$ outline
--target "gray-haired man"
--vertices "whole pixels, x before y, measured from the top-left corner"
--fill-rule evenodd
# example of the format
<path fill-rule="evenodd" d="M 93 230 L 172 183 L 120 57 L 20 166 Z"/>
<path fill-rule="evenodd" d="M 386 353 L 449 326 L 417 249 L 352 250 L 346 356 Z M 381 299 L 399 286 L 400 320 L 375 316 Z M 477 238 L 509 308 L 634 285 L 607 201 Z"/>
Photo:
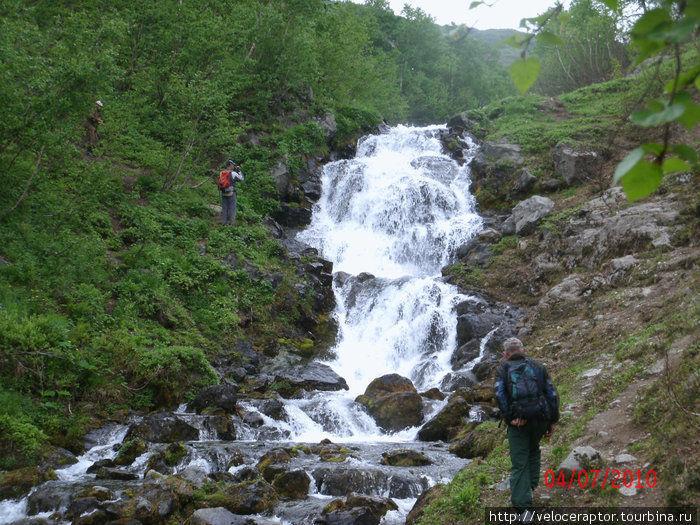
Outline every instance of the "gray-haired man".
<path fill-rule="evenodd" d="M 532 492 L 539 483 L 541 460 L 539 443 L 542 438 L 551 436 L 554 431 L 554 427 L 559 418 L 559 397 L 545 366 L 533 359 L 525 356 L 522 342 L 516 338 L 509 338 L 504 343 L 504 359 L 496 370 L 494 385 L 495 395 L 506 424 L 512 466 L 510 479 L 511 501 L 515 511 L 523 513 L 532 509 Z"/>

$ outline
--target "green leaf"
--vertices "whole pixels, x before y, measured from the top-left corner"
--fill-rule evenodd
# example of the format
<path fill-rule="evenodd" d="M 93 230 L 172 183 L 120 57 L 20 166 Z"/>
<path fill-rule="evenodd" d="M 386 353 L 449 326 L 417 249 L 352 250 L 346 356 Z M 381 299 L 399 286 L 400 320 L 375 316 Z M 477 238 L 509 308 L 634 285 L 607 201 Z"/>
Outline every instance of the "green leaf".
<path fill-rule="evenodd" d="M 665 148 L 662 144 L 658 143 L 645 143 L 640 146 L 646 153 L 650 153 L 658 157 L 663 153 Z"/>
<path fill-rule="evenodd" d="M 469 10 L 473 9 L 484 3 L 483 1 L 473 1 L 470 5 Z"/>
<path fill-rule="evenodd" d="M 565 24 L 568 23 L 571 19 L 571 14 L 567 11 L 563 11 L 558 15 L 558 19 L 561 23 Z"/>
<path fill-rule="evenodd" d="M 658 165 L 647 161 L 641 160 L 632 167 L 621 179 L 623 189 L 625 192 L 629 201 L 636 201 L 649 195 L 657 189 L 661 182 L 663 177 L 662 168 Z"/>
<path fill-rule="evenodd" d="M 640 126 L 650 127 L 668 123 L 677 120 L 686 110 L 686 106 L 680 103 L 676 103 L 667 107 L 660 111 L 656 111 L 651 109 L 637 111 L 632 114 L 630 118 L 636 124 Z"/>
<path fill-rule="evenodd" d="M 523 42 L 517 34 L 512 34 L 507 38 L 498 43 L 496 47 L 499 47 L 503 45 L 508 45 L 512 47 L 519 48 L 522 46 Z"/>
<path fill-rule="evenodd" d="M 614 173 L 613 182 L 616 183 L 629 172 L 643 159 L 645 152 L 642 147 L 638 147 L 627 155 L 618 165 Z"/>
<path fill-rule="evenodd" d="M 544 31 L 539 33 L 536 38 L 538 42 L 544 44 L 559 45 L 563 45 L 564 41 L 559 37 L 553 33 L 548 31 Z"/>
<path fill-rule="evenodd" d="M 681 172 L 686 172 L 691 171 L 691 167 L 683 160 L 678 158 L 672 157 L 674 158 L 669 158 L 664 161 L 662 166 L 662 170 L 664 174 L 670 173 Z"/>
<path fill-rule="evenodd" d="M 698 165 L 698 155 L 694 148 L 691 147 L 686 144 L 678 144 L 673 146 L 672 146 L 671 150 L 683 159 L 684 159 L 692 165 Z"/>
<path fill-rule="evenodd" d="M 681 74 L 678 79 L 677 86 L 675 79 L 673 79 L 667 83 L 664 87 L 665 92 L 669 93 L 674 90 L 674 85 L 677 90 L 683 89 L 694 82 L 698 82 L 700 79 L 700 64 L 694 68 L 688 71 Z"/>
<path fill-rule="evenodd" d="M 700 120 L 700 106 L 699 106 L 693 102 L 689 94 L 685 92 L 676 93 L 674 100 L 679 104 L 684 106 L 684 111 L 676 120 L 686 127 L 691 132 L 695 126 Z"/>
<path fill-rule="evenodd" d="M 666 9 L 658 8 L 646 12 L 634 25 L 631 31 L 632 38 L 641 39 L 647 38 L 651 34 L 672 23 L 672 20 L 669 13 Z"/>
<path fill-rule="evenodd" d="M 618 1 L 616 0 L 601 0 L 608 8 L 614 11 L 618 10 Z"/>
<path fill-rule="evenodd" d="M 541 64 L 538 59 L 532 57 L 520 60 L 517 60 L 510 65 L 510 75 L 514 83 L 521 93 L 526 93 L 539 76 Z"/>
<path fill-rule="evenodd" d="M 695 86 L 700 92 L 700 76 L 699 76 L 695 78 Z"/>

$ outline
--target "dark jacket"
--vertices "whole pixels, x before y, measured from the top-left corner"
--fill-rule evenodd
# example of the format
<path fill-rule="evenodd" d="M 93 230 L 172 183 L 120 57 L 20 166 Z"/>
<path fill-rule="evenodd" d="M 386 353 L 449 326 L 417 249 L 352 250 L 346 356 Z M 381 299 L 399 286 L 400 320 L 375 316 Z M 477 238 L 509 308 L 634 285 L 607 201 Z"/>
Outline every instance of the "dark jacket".
<path fill-rule="evenodd" d="M 545 366 L 532 358 L 527 357 L 521 353 L 516 353 L 507 360 L 503 361 L 497 369 L 495 373 L 494 386 L 495 396 L 506 423 L 510 423 L 513 418 L 510 395 L 506 384 L 507 370 L 509 366 L 523 360 L 528 359 L 534 369 L 540 391 L 543 393 L 549 407 L 549 419 L 550 423 L 556 423 L 559 419 L 559 397 Z"/>

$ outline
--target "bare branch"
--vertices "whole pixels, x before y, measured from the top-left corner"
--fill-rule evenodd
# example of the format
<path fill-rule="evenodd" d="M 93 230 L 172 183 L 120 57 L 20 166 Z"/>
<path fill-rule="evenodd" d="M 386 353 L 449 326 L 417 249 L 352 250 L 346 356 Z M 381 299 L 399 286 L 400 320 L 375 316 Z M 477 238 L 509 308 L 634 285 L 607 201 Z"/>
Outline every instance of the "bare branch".
<path fill-rule="evenodd" d="M 22 194 L 16 203 L 9 210 L 4 213 L 4 216 L 12 212 L 19 206 L 26 196 L 28 192 L 32 182 L 37 173 L 42 159 L 45 146 L 42 146 L 37 159 L 34 169 L 30 178 Z"/>

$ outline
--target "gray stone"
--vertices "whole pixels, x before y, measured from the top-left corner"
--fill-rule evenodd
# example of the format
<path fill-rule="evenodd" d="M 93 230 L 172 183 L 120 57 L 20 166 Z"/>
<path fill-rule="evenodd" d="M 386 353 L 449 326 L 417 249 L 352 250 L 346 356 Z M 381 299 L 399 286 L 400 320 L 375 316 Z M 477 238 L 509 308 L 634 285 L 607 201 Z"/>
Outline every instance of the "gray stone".
<path fill-rule="evenodd" d="M 537 179 L 535 175 L 534 175 L 526 169 L 521 170 L 514 188 L 516 192 L 525 193 L 530 191 L 534 185 Z"/>
<path fill-rule="evenodd" d="M 548 198 L 536 195 L 519 203 L 513 210 L 512 216 L 515 223 L 515 233 L 519 235 L 528 235 L 534 230 L 538 222 L 544 217 L 548 216 L 554 208 L 554 202 Z"/>
<path fill-rule="evenodd" d="M 622 453 L 624 454 L 620 454 L 615 457 L 615 462 L 619 464 L 629 463 L 633 463 L 637 461 L 636 457 L 630 454 Z"/>
<path fill-rule="evenodd" d="M 349 388 L 345 380 L 336 373 L 327 365 L 316 362 L 312 362 L 305 365 L 299 365 L 277 372 L 275 377 L 275 381 L 280 382 L 286 381 L 293 385 L 309 391 L 314 390 L 332 391 L 343 390 L 348 390 Z"/>
<path fill-rule="evenodd" d="M 598 175 L 600 168 L 600 159 L 596 152 L 588 151 L 578 151 L 574 146 L 567 144 L 560 144 L 555 147 L 553 154 L 553 162 L 556 173 L 562 177 L 569 186 L 591 179 Z"/>
<path fill-rule="evenodd" d="M 274 167 L 270 170 L 270 174 L 275 183 L 275 186 L 279 193 L 281 199 L 285 199 L 289 194 L 289 188 L 291 176 L 286 159 L 280 159 Z"/>
<path fill-rule="evenodd" d="M 563 472 L 565 476 L 571 476 L 574 470 L 590 469 L 599 466 L 602 462 L 601 453 L 594 448 L 589 446 L 581 446 L 574 448 L 571 452 L 558 468 L 558 471 Z"/>
<path fill-rule="evenodd" d="M 249 523 L 247 517 L 236 515 L 221 506 L 216 508 L 211 508 L 199 509 L 194 512 L 185 523 L 185 525 L 246 525 Z"/>

